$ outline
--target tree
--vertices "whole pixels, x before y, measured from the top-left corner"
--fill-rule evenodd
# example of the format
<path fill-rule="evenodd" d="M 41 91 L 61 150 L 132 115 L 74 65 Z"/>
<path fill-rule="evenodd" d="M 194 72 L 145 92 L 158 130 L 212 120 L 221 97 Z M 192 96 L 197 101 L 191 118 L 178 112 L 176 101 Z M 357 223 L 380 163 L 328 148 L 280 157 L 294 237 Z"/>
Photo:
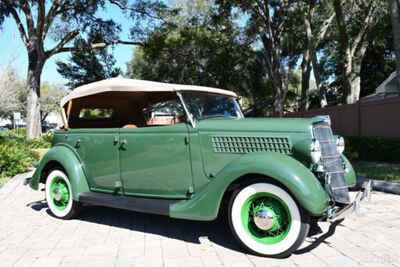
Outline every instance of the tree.
<path fill-rule="evenodd" d="M 56 62 L 57 66 L 57 71 L 65 78 L 69 80 L 67 85 L 71 90 L 81 85 L 117 76 L 121 74 L 120 68 L 115 68 L 114 66 L 116 61 L 112 55 L 108 53 L 107 47 L 96 49 L 95 50 L 90 48 L 90 43 L 101 43 L 105 41 L 101 32 L 91 32 L 87 41 L 82 38 L 75 39 L 75 47 L 81 47 L 82 49 L 71 52 L 70 63 L 59 62 L 61 61 Z"/>
<path fill-rule="evenodd" d="M 393 73 L 396 69 L 396 63 L 398 63 L 395 56 L 394 39 L 392 34 L 387 34 L 392 32 L 392 25 L 390 16 L 386 16 L 374 28 L 372 35 L 373 35 L 373 39 L 368 48 L 363 59 L 360 76 L 361 78 L 361 85 L 360 98 L 375 93 L 377 87 Z"/>
<path fill-rule="evenodd" d="M 41 96 L 40 100 L 41 110 L 41 123 L 43 124 L 46 119 L 48 115 L 54 112 L 60 112 L 60 102 L 63 96 L 64 97 L 67 93 L 67 92 L 64 88 L 64 86 L 60 85 L 50 84 L 46 82 L 44 82 L 41 86 Z"/>
<path fill-rule="evenodd" d="M 263 1 L 259 0 L 252 1 L 236 0 L 218 0 L 215 2 L 219 5 L 221 12 L 228 16 L 237 9 L 249 17 L 246 26 L 248 35 L 256 37 L 262 44 L 264 57 L 267 67 L 268 78 L 271 82 L 273 90 L 273 116 L 283 116 L 283 110 L 284 104 L 288 90 L 288 86 L 287 71 L 285 67 L 284 57 L 281 45 L 285 35 L 289 33 L 291 26 L 289 16 L 293 9 L 298 5 L 297 1 L 286 0 L 284 1 L 272 1 L 267 0 Z"/>
<path fill-rule="evenodd" d="M 339 52 L 341 64 L 343 80 L 343 102 L 349 104 L 357 102 L 360 96 L 361 84 L 361 79 L 360 75 L 362 62 L 368 47 L 371 42 L 373 29 L 385 15 L 387 11 L 387 6 L 386 1 L 380 0 L 356 1 L 333 0 L 333 5 L 336 17 L 336 24 L 338 32 Z"/>
<path fill-rule="evenodd" d="M 400 4 L 398 0 L 389 0 L 389 10 L 390 10 L 392 26 L 394 39 L 394 44 L 397 61 L 396 59 L 396 68 L 398 76 L 397 75 L 398 81 L 399 86 L 400 84 Z"/>
<path fill-rule="evenodd" d="M 333 22 L 334 14 L 333 10 L 329 5 L 329 1 L 320 1 L 313 0 L 309 1 L 298 1 L 297 5 L 293 6 L 288 18 L 287 27 L 282 39 L 282 44 L 283 54 L 288 59 L 289 65 L 297 65 L 301 58 L 300 70 L 301 68 L 301 87 L 300 110 L 307 110 L 309 105 L 309 100 L 311 71 L 312 69 L 316 83 L 316 88 L 320 94 L 321 106 L 326 106 L 326 101 L 325 92 L 319 72 L 320 68 L 317 55 L 319 50 L 326 45 L 326 38 L 331 31 L 331 26 Z"/>
<path fill-rule="evenodd" d="M 183 2 L 179 1 L 180 13 L 176 16 L 167 19 L 173 23 L 159 28 L 151 34 L 144 47 L 136 48 L 134 58 L 127 65 L 128 71 L 126 75 L 133 78 L 175 83 L 192 84 L 222 88 L 227 88 L 251 99 L 259 99 L 268 95 L 268 89 L 264 81 L 265 66 L 259 52 L 252 50 L 248 42 L 241 37 L 242 33 L 237 29 L 229 18 L 216 15 L 211 1 L 192 0 Z"/>
<path fill-rule="evenodd" d="M 52 1 L 40 0 L 2 0 L 0 4 L 0 25 L 2 25 L 6 18 L 11 17 L 16 24 L 21 38 L 27 51 L 28 57 L 27 86 L 27 137 L 31 139 L 39 136 L 41 132 L 40 117 L 40 80 L 43 67 L 47 60 L 58 53 L 74 51 L 81 48 L 68 45 L 73 40 L 88 33 L 93 26 L 104 32 L 105 41 L 97 44 L 90 44 L 91 49 L 116 44 L 140 45 L 145 35 L 155 26 L 162 22 L 162 16 L 167 10 L 165 4 L 159 0 L 152 1 L 138 0 L 134 1 L 118 0 L 101 0 L 97 1 L 87 0 L 56 0 Z M 114 5 L 118 7 L 131 17 L 134 24 L 130 34 L 137 39 L 133 41 L 123 41 L 118 39 L 118 34 L 120 30 L 120 26 L 112 20 L 105 20 L 98 17 L 98 9 L 107 9 L 107 5 Z M 45 42 L 50 38 L 58 43 L 48 50 Z M 20 18 L 25 16 L 25 22 Z"/>
<path fill-rule="evenodd" d="M 8 67 L 5 72 L 1 73 L 0 78 L 0 118 L 5 118 L 13 120 L 13 113 L 17 112 L 21 113 L 22 118 L 26 118 L 27 110 L 26 106 L 27 102 L 26 81 L 18 76 L 12 67 Z M 41 115 L 41 122 L 43 122 L 50 113 L 59 111 L 59 104 L 62 97 L 67 93 L 61 85 L 54 85 L 44 82 L 41 86 L 41 92 L 42 94 L 40 99 L 41 109 L 40 111 Z"/>
<path fill-rule="evenodd" d="M 20 112 L 22 106 L 21 101 L 24 97 L 24 93 L 23 89 L 25 86 L 24 80 L 20 79 L 12 68 L 7 68 L 4 72 L 0 74 L 0 118 L 6 118 L 12 120 L 14 112 Z"/>
<path fill-rule="evenodd" d="M 316 0 L 308 1 L 308 4 L 306 8 L 307 11 L 304 15 L 304 25 L 307 38 L 307 44 L 304 57 L 310 59 L 318 92 L 319 92 L 320 106 L 325 107 L 327 103 L 325 88 L 322 83 L 319 68 L 320 70 L 320 66 L 318 60 L 317 53 L 317 49 L 322 43 L 327 35 L 335 17 L 335 14 L 331 8 L 323 1 L 318 6 Z M 316 28 L 315 25 L 319 25 Z M 305 96 L 307 100 L 309 98 Z"/>

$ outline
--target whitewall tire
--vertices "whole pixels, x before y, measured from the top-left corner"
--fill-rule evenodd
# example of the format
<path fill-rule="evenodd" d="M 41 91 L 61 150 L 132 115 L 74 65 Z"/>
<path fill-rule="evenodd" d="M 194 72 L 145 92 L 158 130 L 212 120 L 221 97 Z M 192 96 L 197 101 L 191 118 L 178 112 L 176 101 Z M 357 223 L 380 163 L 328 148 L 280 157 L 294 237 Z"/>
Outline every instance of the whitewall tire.
<path fill-rule="evenodd" d="M 46 181 L 45 189 L 46 199 L 48 206 L 53 215 L 58 218 L 65 219 L 70 219 L 77 215 L 79 208 L 79 204 L 73 200 L 72 195 L 72 188 L 69 180 L 67 176 L 63 171 L 57 169 L 51 171 L 48 175 Z"/>
<path fill-rule="evenodd" d="M 229 209 L 229 223 L 232 231 L 235 237 L 243 247 L 253 253 L 264 256 L 279 257 L 287 257 L 301 245 L 308 233 L 309 229 L 308 216 L 297 204 L 290 194 L 280 187 L 271 183 L 258 182 L 246 186 L 234 192 L 231 199 Z"/>

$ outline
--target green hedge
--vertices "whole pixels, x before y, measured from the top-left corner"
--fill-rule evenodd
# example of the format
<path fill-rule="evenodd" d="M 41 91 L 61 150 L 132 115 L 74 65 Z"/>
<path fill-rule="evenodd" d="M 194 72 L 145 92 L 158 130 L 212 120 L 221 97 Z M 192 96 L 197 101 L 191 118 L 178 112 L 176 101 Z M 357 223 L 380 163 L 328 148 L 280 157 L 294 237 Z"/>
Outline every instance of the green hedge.
<path fill-rule="evenodd" d="M 5 131 L 0 137 L 0 177 L 11 177 L 17 174 L 28 170 L 32 166 L 33 162 L 39 160 L 40 156 L 38 152 L 34 151 L 35 149 L 46 148 L 50 147 L 54 135 L 51 133 L 44 134 L 41 138 L 30 140 L 26 140 L 26 135 L 22 132 L 18 132 L 18 136 L 15 131 Z"/>
<path fill-rule="evenodd" d="M 357 160 L 389 162 L 400 162 L 400 138 L 382 137 L 345 137 L 346 146 L 344 154 L 351 160 Z"/>
<path fill-rule="evenodd" d="M 30 167 L 31 167 L 33 162 L 39 159 L 39 153 L 35 152 L 20 139 L 16 139 L 0 138 L 0 177 L 11 177 L 19 173 L 26 171 Z"/>

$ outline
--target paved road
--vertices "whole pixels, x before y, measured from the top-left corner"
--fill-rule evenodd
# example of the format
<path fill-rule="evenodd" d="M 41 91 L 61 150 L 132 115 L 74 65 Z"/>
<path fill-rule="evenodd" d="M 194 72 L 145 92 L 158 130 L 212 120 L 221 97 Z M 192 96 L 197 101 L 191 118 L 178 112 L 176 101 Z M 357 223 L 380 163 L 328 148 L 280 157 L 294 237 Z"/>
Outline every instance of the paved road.
<path fill-rule="evenodd" d="M 221 222 L 200 222 L 171 219 L 162 216 L 150 215 L 98 207 L 87 208 L 78 219 L 67 221 L 56 219 L 50 215 L 45 201 L 43 191 L 34 191 L 20 183 L 21 179 L 13 184 L 11 192 L 0 194 L 0 266 L 38 266 L 42 267 L 47 266 L 114 266 L 185 267 L 204 266 L 208 267 L 227 266 L 338 266 L 342 267 L 357 266 L 400 266 L 400 196 L 374 192 L 371 203 L 363 203 L 361 216 L 346 219 L 343 223 L 336 226 L 325 223 L 320 224 L 324 232 L 315 238 L 309 240 L 290 258 L 280 260 L 259 257 L 247 254 L 238 247 L 233 239 L 227 226 Z"/>

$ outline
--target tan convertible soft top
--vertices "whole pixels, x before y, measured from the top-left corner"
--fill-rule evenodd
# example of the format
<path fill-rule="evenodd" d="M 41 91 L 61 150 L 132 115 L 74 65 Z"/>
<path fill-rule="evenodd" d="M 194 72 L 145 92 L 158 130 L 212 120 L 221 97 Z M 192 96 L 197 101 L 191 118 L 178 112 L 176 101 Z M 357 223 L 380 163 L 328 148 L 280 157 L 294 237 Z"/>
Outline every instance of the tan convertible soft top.
<path fill-rule="evenodd" d="M 223 95 L 233 97 L 237 97 L 236 93 L 231 91 L 208 87 L 165 83 L 141 80 L 128 79 L 124 78 L 112 78 L 88 84 L 78 87 L 62 99 L 60 105 L 65 128 L 68 128 L 68 123 L 67 118 L 71 109 L 73 99 L 110 92 L 168 92 L 189 91 L 202 92 Z"/>
<path fill-rule="evenodd" d="M 75 89 L 61 100 L 61 107 L 64 107 L 70 100 L 91 95 L 107 92 L 163 92 L 186 91 L 192 91 L 212 93 L 216 94 L 229 96 L 233 97 L 237 97 L 236 93 L 231 91 L 208 87 L 188 85 L 173 84 L 149 81 L 142 80 L 138 80 L 122 78 L 112 78 L 80 86 Z"/>

